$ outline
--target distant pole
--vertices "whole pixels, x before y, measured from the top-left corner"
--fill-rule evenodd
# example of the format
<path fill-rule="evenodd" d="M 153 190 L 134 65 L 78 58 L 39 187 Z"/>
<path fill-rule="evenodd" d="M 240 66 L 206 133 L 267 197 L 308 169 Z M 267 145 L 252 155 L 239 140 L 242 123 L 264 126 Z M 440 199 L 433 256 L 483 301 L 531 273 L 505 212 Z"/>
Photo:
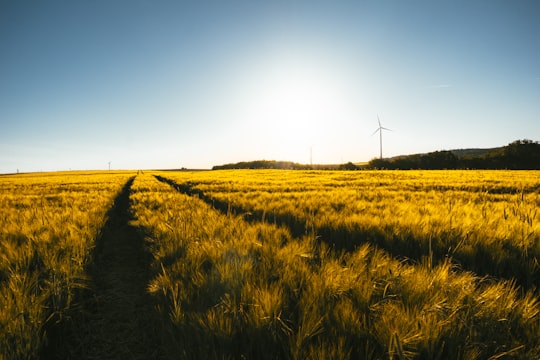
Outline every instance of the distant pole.
<path fill-rule="evenodd" d="M 372 136 L 376 134 L 375 133 L 379 132 L 380 138 L 380 159 L 382 160 L 383 157 L 382 152 L 382 134 L 383 130 L 387 130 L 391 131 L 392 130 L 384 127 L 382 127 L 378 114 L 377 116 L 379 126 L 372 135 Z"/>
<path fill-rule="evenodd" d="M 108 165 L 109 173 L 111 168 L 110 165 L 111 167 L 111 162 L 109 160 Z"/>
<path fill-rule="evenodd" d="M 380 159 L 382 160 L 383 157 L 382 152 L 382 130 L 379 131 L 380 137 Z"/>

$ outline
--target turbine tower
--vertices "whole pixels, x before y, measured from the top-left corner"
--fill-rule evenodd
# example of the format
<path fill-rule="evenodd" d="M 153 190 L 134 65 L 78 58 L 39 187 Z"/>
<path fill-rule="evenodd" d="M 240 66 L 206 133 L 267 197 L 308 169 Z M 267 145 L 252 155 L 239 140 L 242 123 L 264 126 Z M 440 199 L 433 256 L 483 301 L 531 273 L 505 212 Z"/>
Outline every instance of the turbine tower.
<path fill-rule="evenodd" d="M 378 114 L 377 116 L 379 126 L 372 135 L 372 136 L 379 132 L 380 138 L 380 159 L 382 159 L 382 134 L 383 130 L 387 130 L 390 131 L 392 130 L 384 127 L 382 127 Z"/>

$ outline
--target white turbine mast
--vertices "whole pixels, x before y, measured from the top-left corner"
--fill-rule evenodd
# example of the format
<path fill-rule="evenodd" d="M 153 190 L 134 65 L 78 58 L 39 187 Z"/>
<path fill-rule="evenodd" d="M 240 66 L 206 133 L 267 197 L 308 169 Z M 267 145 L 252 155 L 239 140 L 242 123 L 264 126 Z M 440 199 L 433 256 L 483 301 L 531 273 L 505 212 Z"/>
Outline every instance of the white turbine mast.
<path fill-rule="evenodd" d="M 372 135 L 372 136 L 379 132 L 380 138 L 380 159 L 384 158 L 383 157 L 382 152 L 382 134 L 383 130 L 386 130 L 391 131 L 393 130 L 383 127 L 382 126 L 379 117 L 378 113 L 377 116 L 379 126 Z"/>

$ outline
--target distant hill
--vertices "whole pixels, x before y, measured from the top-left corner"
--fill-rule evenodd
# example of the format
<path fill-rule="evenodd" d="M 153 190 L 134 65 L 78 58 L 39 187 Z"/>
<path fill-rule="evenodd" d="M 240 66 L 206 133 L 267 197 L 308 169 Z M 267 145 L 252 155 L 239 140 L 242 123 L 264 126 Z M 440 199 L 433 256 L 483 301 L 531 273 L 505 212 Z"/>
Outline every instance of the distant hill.
<path fill-rule="evenodd" d="M 369 162 L 368 168 L 389 169 L 540 169 L 540 143 L 530 140 L 518 140 L 506 146 L 497 148 L 483 149 L 467 149 L 443 151 L 438 151 L 429 153 L 400 156 L 386 159 L 374 159 Z"/>
<path fill-rule="evenodd" d="M 288 161 L 260 160 L 241 162 L 214 166 L 212 170 L 237 169 L 272 169 L 305 170 L 309 169 L 322 170 L 346 170 L 369 169 L 536 169 L 540 170 L 540 143 L 526 139 L 515 141 L 506 146 L 486 149 L 476 148 L 437 151 L 428 153 L 405 155 L 382 159 L 374 159 L 366 163 L 355 163 L 350 162 L 345 164 L 311 165 L 301 164 Z"/>
<path fill-rule="evenodd" d="M 479 148 L 463 149 L 450 150 L 453 154 L 460 158 L 471 156 L 483 156 L 491 152 L 499 151 L 503 149 L 503 147 L 500 147 L 496 148 L 489 148 L 483 149 Z"/>
<path fill-rule="evenodd" d="M 460 158 L 483 156 L 491 152 L 499 151 L 503 149 L 503 147 L 498 147 L 496 148 L 474 148 L 464 149 L 442 150 L 436 152 L 449 152 Z M 423 156 L 428 154 L 435 153 L 434 151 L 430 153 L 420 153 L 416 154 L 400 155 L 388 158 L 384 158 L 383 160 L 391 161 L 395 161 L 417 156 Z"/>

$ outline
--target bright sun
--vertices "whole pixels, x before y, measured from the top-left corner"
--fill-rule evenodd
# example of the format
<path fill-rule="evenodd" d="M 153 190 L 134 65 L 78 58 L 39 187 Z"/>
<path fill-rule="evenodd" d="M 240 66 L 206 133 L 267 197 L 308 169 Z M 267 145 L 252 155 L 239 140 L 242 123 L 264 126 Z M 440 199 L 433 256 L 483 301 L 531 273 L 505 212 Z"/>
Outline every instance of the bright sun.
<path fill-rule="evenodd" d="M 329 135 L 336 127 L 336 122 L 345 115 L 346 104 L 342 96 L 343 91 L 335 77 L 330 74 L 325 68 L 315 66 L 312 62 L 290 62 L 286 63 L 277 63 L 265 70 L 258 80 L 254 93 L 250 95 L 250 102 L 247 106 L 249 121 L 256 126 L 258 131 L 263 131 L 265 136 L 277 143 L 285 155 L 295 157 L 300 153 L 305 160 L 306 149 L 328 141 Z"/>

